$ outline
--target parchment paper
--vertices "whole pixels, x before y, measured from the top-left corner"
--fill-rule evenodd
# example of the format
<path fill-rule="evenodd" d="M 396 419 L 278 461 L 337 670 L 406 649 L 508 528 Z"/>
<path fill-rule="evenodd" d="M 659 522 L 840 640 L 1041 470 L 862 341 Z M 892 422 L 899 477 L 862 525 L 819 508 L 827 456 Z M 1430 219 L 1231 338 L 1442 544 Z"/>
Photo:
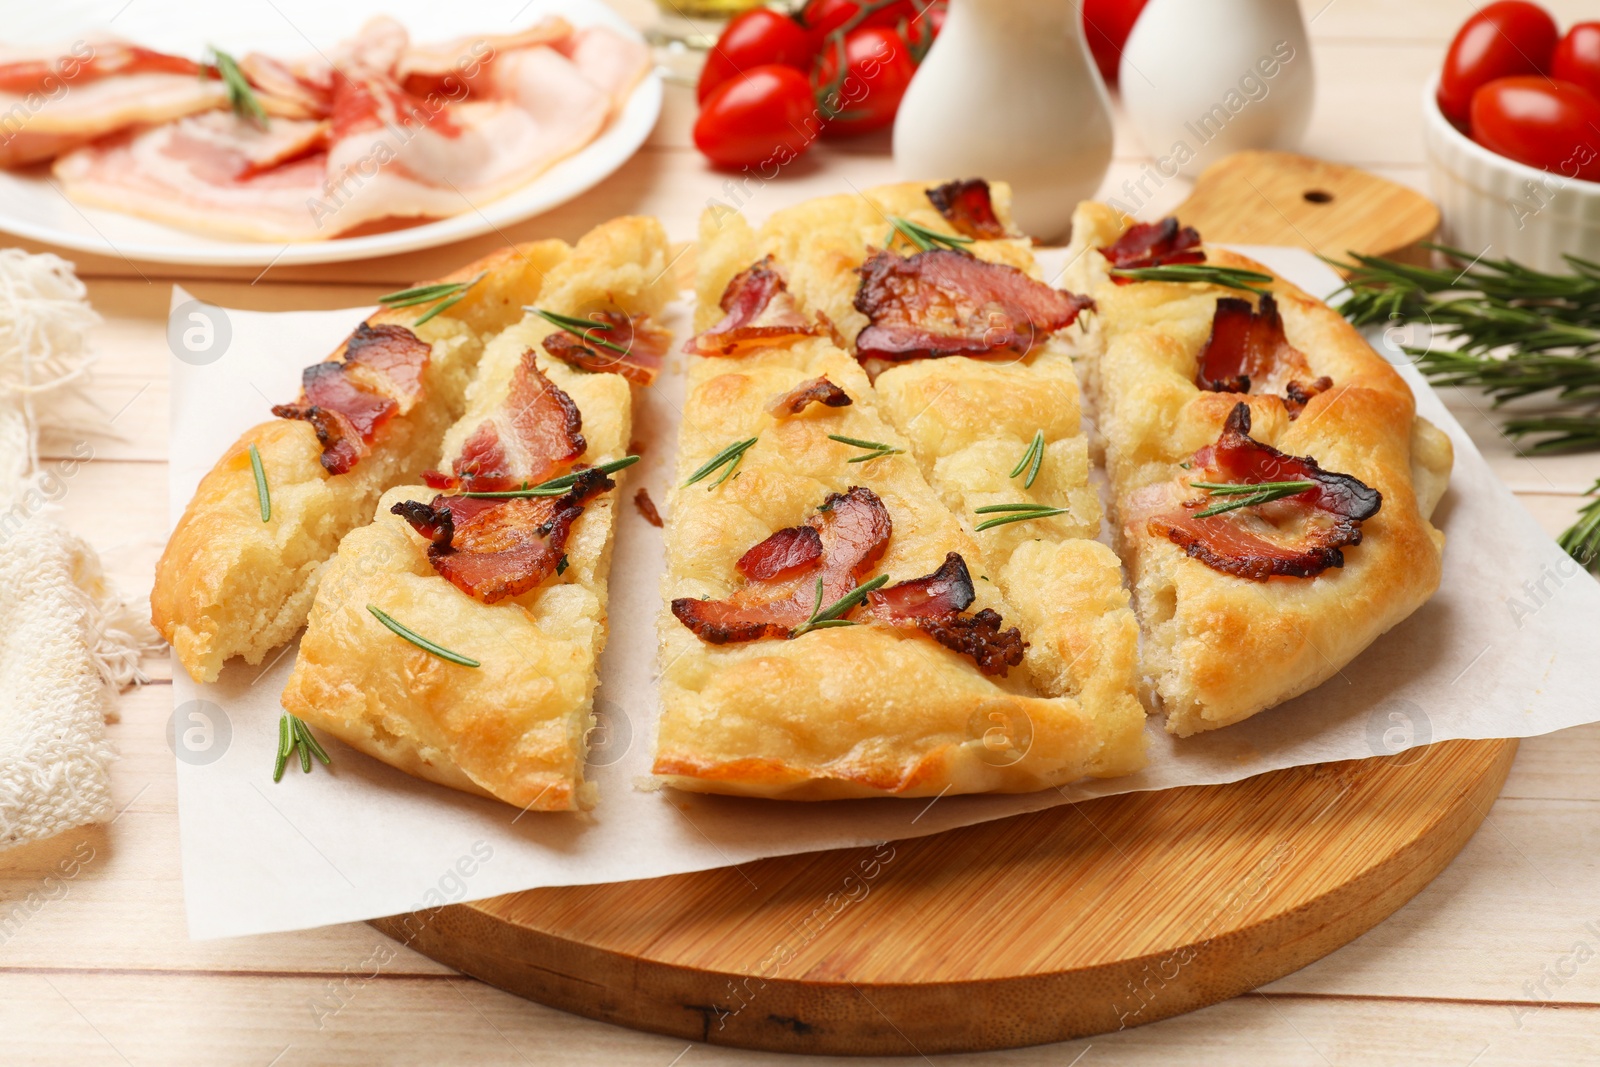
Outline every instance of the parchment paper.
<path fill-rule="evenodd" d="M 1424 415 L 1452 435 L 1457 454 L 1450 488 L 1435 518 L 1449 536 L 1442 587 L 1432 600 L 1318 690 L 1236 726 L 1179 742 L 1150 719 L 1151 765 L 1138 775 L 1024 795 L 790 804 L 637 789 L 649 769 L 656 704 L 653 685 L 662 537 L 624 503 L 612 570 L 609 642 L 601 663 L 600 718 L 590 770 L 602 797 L 595 811 L 583 816 L 530 813 L 421 782 L 327 739 L 334 766 L 303 775 L 293 762 L 279 785 L 271 782 L 281 691 L 293 662 L 294 648 L 258 669 L 235 659 L 215 685 L 196 685 L 178 668 L 174 686 L 183 870 L 191 936 L 209 938 L 314 927 L 537 887 L 637 879 L 738 864 L 762 857 L 901 839 L 1108 794 L 1233 781 L 1284 767 L 1385 754 L 1444 739 L 1532 736 L 1600 719 L 1594 676 L 1600 587 L 1557 547 L 1488 468 L 1471 441 L 1419 375 L 1391 350 Z M 296 393 L 302 366 L 323 358 L 370 309 L 309 313 L 224 312 L 231 338 L 222 357 L 203 365 L 175 358 L 172 365 L 171 513 L 175 522 L 204 472 L 239 433 Z M 621 487 L 625 502 L 641 484 L 661 502 L 669 479 L 682 380 L 671 372 L 639 397 L 635 436 L 648 447 Z M 1339 279 L 1310 254 L 1294 249 L 1245 249 L 1312 293 L 1331 294 Z M 686 308 L 678 307 L 673 329 L 686 328 Z M 174 310 L 190 300 L 178 289 Z"/>

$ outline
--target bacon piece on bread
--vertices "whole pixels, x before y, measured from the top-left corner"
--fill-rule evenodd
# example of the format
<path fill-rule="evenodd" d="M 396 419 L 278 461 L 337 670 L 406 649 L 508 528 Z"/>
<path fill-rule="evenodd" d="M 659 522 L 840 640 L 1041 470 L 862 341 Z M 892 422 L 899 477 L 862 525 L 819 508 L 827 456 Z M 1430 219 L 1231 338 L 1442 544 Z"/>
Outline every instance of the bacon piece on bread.
<path fill-rule="evenodd" d="M 852 400 L 846 392 L 826 377 L 822 376 L 803 381 L 788 391 L 773 398 L 765 410 L 775 418 L 783 418 L 799 414 L 814 403 L 833 408 L 851 406 Z"/>
<path fill-rule="evenodd" d="M 590 315 L 594 325 L 580 332 L 561 328 L 542 339 L 542 345 L 549 354 L 573 366 L 593 372 L 613 372 L 636 384 L 646 386 L 653 384 L 662 366 L 670 340 L 670 333 L 622 313 L 607 311 Z"/>
<path fill-rule="evenodd" d="M 962 235 L 981 240 L 1000 239 L 1010 236 L 994 211 L 989 184 L 983 178 L 950 181 L 926 191 L 929 200 L 945 219 Z"/>
<path fill-rule="evenodd" d="M 516 368 L 506 401 L 467 438 L 452 465 L 453 473 L 426 471 L 423 479 L 430 488 L 463 491 L 501 491 L 538 483 L 551 477 L 584 453 L 588 446 L 581 432 L 582 416 L 574 400 L 539 371 L 533 350 L 526 350 Z"/>
<path fill-rule="evenodd" d="M 1290 344 L 1285 336 L 1283 321 L 1274 297 L 1269 292 L 1260 298 L 1259 309 L 1253 309 L 1248 299 L 1222 298 L 1217 301 L 1211 333 L 1199 357 L 1196 379 L 1197 387 L 1213 392 L 1266 393 L 1282 396 L 1291 418 L 1297 417 L 1311 398 L 1333 386 L 1330 377 L 1315 377 L 1304 354 Z"/>
<path fill-rule="evenodd" d="M 724 318 L 686 343 L 684 352 L 706 356 L 739 356 L 758 348 L 772 346 L 816 333 L 816 329 L 797 309 L 770 255 L 733 277 L 725 288 L 719 302 Z"/>
<path fill-rule="evenodd" d="M 896 626 L 915 626 L 946 647 L 972 659 L 983 674 L 1003 676 L 1022 661 L 1024 645 L 1019 628 L 1000 630 L 1001 615 L 989 608 L 970 615 L 965 612 L 976 596 L 966 563 L 960 553 L 950 552 L 941 566 L 931 574 L 869 593 L 870 612 L 875 618 Z"/>
<path fill-rule="evenodd" d="M 1206 258 L 1198 232 L 1193 227 L 1180 227 L 1175 217 L 1166 217 L 1156 222 L 1137 223 L 1121 234 L 1113 244 L 1098 249 L 1114 269 L 1135 269 L 1167 265 L 1204 263 Z M 1133 280 L 1113 274 L 1112 281 L 1119 285 L 1128 284 Z"/>

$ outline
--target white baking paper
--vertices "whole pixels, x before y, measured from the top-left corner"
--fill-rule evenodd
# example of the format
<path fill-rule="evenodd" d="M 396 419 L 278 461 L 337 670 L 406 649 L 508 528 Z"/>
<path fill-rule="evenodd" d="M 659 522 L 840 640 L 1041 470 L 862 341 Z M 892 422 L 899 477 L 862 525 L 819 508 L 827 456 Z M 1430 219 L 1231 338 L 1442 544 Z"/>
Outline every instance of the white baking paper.
<path fill-rule="evenodd" d="M 304 775 L 293 763 L 280 784 L 271 782 L 281 691 L 293 661 L 293 648 L 258 669 L 234 660 L 215 685 L 196 685 L 177 669 L 174 687 L 184 882 L 191 936 L 209 938 L 312 927 L 538 887 L 647 878 L 741 863 L 762 857 L 901 839 L 1107 794 L 1233 781 L 1284 767 L 1388 754 L 1444 739 L 1532 736 L 1600 719 L 1593 678 L 1600 586 L 1565 556 L 1493 474 L 1454 418 L 1414 370 L 1402 365 L 1424 415 L 1452 435 L 1457 457 L 1450 488 L 1435 518 L 1449 536 L 1442 587 L 1431 601 L 1315 692 L 1224 730 L 1177 742 L 1150 719 L 1151 765 L 1138 775 L 1025 795 L 791 804 L 636 789 L 648 772 L 656 707 L 653 683 L 662 537 L 629 506 L 622 506 L 612 573 L 611 634 L 601 665 L 600 714 L 591 777 L 599 784 L 600 804 L 588 815 L 527 813 L 416 780 L 328 739 L 333 766 Z M 368 310 L 309 313 L 224 312 L 231 339 L 213 363 L 174 359 L 172 366 L 171 509 L 175 521 L 213 460 L 273 403 L 295 396 L 302 366 L 324 357 Z M 624 499 L 644 484 L 660 502 L 670 477 L 682 377 L 672 373 L 639 395 L 636 438 L 646 443 L 643 462 L 626 473 Z M 1313 293 L 1330 294 L 1339 280 L 1313 256 L 1293 248 L 1246 250 Z M 174 293 L 175 330 L 193 323 L 187 293 Z M 687 325 L 682 307 L 672 327 Z"/>

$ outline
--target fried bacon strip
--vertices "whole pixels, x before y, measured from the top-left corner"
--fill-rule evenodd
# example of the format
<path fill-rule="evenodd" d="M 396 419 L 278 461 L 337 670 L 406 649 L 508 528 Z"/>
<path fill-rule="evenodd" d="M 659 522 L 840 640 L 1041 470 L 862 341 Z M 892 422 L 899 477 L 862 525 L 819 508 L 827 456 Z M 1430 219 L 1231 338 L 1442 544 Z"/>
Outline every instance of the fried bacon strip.
<path fill-rule="evenodd" d="M 736 565 L 749 582 L 724 602 L 680 597 L 671 603 L 672 613 L 700 638 L 714 644 L 750 641 L 765 637 L 782 638 L 810 618 L 818 606 L 818 578 L 821 582 L 821 607 L 833 604 L 860 584 L 884 551 L 893 530 L 890 516 L 877 494 L 859 485 L 842 494 L 831 494 L 804 525 L 780 530 L 744 554 Z"/>
<path fill-rule="evenodd" d="M 706 356 L 741 356 L 752 350 L 815 334 L 817 330 L 798 311 L 782 277 L 773 266 L 771 255 L 732 277 L 718 302 L 725 314 L 722 320 L 686 343 L 684 352 Z"/>
<path fill-rule="evenodd" d="M 637 321 L 624 313 L 608 311 L 591 315 L 596 325 L 580 334 L 566 329 L 558 330 L 543 338 L 542 345 L 549 354 L 571 365 L 588 371 L 617 373 L 629 381 L 644 386 L 651 386 L 661 369 L 671 337 L 668 331 L 650 326 L 641 318 Z"/>
<path fill-rule="evenodd" d="M 507 398 L 500 408 L 476 427 L 463 444 L 450 473 L 427 471 L 422 477 L 430 488 L 451 491 L 502 491 L 548 479 L 583 454 L 588 446 L 581 432 L 582 416 L 572 398 L 539 371 L 533 350 L 525 350 L 514 373 Z"/>
<path fill-rule="evenodd" d="M 929 200 L 945 219 L 962 235 L 976 239 L 998 239 L 1010 236 L 994 212 L 989 184 L 983 178 L 950 181 L 925 191 Z"/>
<path fill-rule="evenodd" d="M 857 359 L 895 361 L 960 355 L 978 357 L 1002 354 L 1025 354 L 1048 335 L 1071 324 L 1081 310 L 1094 306 L 1090 299 L 1045 285 L 1016 268 L 937 248 L 905 257 L 886 251 L 876 252 L 859 270 L 861 281 L 853 305 L 871 321 L 856 337 Z"/>
<path fill-rule="evenodd" d="M 1241 402 L 1234 407 L 1217 442 L 1196 452 L 1185 481 L 1254 484 L 1277 481 L 1311 481 L 1313 487 L 1279 501 L 1200 518 L 1195 513 L 1216 498 L 1185 501 L 1180 508 L 1150 517 L 1147 527 L 1152 536 L 1165 536 L 1191 556 L 1218 571 L 1254 581 L 1265 581 L 1271 577 L 1315 577 L 1327 568 L 1344 566 L 1342 547 L 1361 544 L 1361 523 L 1379 512 L 1382 494 L 1349 475 L 1322 470 L 1313 458 L 1288 455 L 1249 437 L 1250 409 Z M 1271 535 L 1283 535 L 1285 525 L 1295 532 L 1287 540 Z"/>
<path fill-rule="evenodd" d="M 561 569 L 566 542 L 573 524 L 591 498 L 616 486 L 603 471 L 592 468 L 579 472 L 573 487 L 562 496 L 491 499 L 437 495 L 430 504 L 404 500 L 390 509 L 431 542 L 426 554 L 437 572 L 462 591 L 488 604 L 532 590 Z"/>
<path fill-rule="evenodd" d="M 788 391 L 773 398 L 767 405 L 766 411 L 775 418 L 783 418 L 799 414 L 812 404 L 817 403 L 834 408 L 852 405 L 852 400 L 847 393 L 824 376 L 803 381 Z"/>
<path fill-rule="evenodd" d="M 931 574 L 869 593 L 869 610 L 876 619 L 897 626 L 915 626 L 955 652 L 971 657 L 984 675 L 1004 676 L 1009 668 L 1021 664 L 1025 645 L 1018 629 L 1000 630 L 1001 616 L 989 608 L 970 615 L 964 613 L 976 596 L 965 561 L 959 553 L 950 552 L 941 566 Z"/>
<path fill-rule="evenodd" d="M 302 378 L 302 393 L 298 403 L 273 406 L 272 413 L 281 418 L 309 421 L 323 447 L 319 462 L 332 475 L 347 473 L 368 451 L 377 433 L 403 402 L 410 403 L 422 395 L 421 376 L 431 355 L 431 347 L 406 328 L 395 324 L 371 325 L 365 321 L 349 336 L 342 361 L 332 359 L 305 368 Z"/>
<path fill-rule="evenodd" d="M 1248 299 L 1221 298 L 1217 302 L 1210 335 L 1197 363 L 1196 385 L 1204 391 L 1277 394 L 1283 398 L 1291 419 L 1296 418 L 1311 398 L 1332 386 L 1332 380 L 1325 376 L 1314 378 L 1305 356 L 1288 342 L 1277 303 L 1271 293 L 1261 296 L 1259 310 L 1253 310 Z"/>
<path fill-rule="evenodd" d="M 1180 227 L 1175 217 L 1167 217 L 1156 222 L 1134 224 L 1111 245 L 1098 249 L 1113 268 L 1143 268 L 1166 265 L 1203 263 L 1205 259 L 1200 236 L 1194 228 L 1186 226 Z M 1115 284 L 1129 284 L 1133 279 L 1112 275 Z"/>

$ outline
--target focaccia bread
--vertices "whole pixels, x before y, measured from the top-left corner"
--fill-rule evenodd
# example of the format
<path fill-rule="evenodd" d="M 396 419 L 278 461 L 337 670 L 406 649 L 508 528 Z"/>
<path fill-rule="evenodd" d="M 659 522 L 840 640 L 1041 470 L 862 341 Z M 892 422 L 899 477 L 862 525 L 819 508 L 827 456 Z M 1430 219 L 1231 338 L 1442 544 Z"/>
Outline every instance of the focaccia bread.
<path fill-rule="evenodd" d="M 325 571 L 283 700 L 284 709 L 352 746 L 416 776 L 531 810 L 574 810 L 594 803 L 583 770 L 599 654 L 606 636 L 607 579 L 619 472 L 556 497 L 462 498 L 459 493 L 507 491 L 624 460 L 632 432 L 630 386 L 623 374 L 586 370 L 553 356 L 550 343 L 579 338 L 532 311 L 489 343 L 467 394 L 467 410 L 429 457 L 430 485 L 403 485 L 385 492 L 373 522 L 346 535 Z M 654 342 L 657 361 L 667 340 L 648 324 L 673 294 L 664 232 L 653 218 L 620 218 L 593 230 L 545 277 L 538 308 L 599 323 L 606 311 L 623 317 L 636 345 Z M 423 533 L 434 510 L 474 500 L 497 525 L 457 512 L 443 553 Z M 387 628 L 371 608 L 478 666 L 467 666 L 428 652 Z M 508 509 L 552 508 L 523 517 Z M 589 356 L 610 351 L 591 343 Z M 620 337 L 621 323 L 603 333 Z"/>
<path fill-rule="evenodd" d="M 1415 413 L 1414 397 L 1402 379 L 1337 312 L 1250 260 L 1201 242 L 1169 221 L 1139 229 L 1105 205 L 1083 204 L 1075 214 L 1069 280 L 1094 296 L 1097 307 L 1083 350 L 1114 496 L 1119 546 L 1131 575 L 1144 632 L 1143 674 L 1167 714 L 1167 729 L 1182 736 L 1239 721 L 1319 685 L 1428 599 L 1440 582 L 1443 535 L 1427 521 L 1447 485 L 1453 455 L 1448 437 Z M 1134 244 L 1154 246 L 1156 258 L 1187 253 L 1186 261 L 1268 275 L 1261 294 L 1214 284 L 1159 281 L 1112 282 L 1110 258 L 1127 259 Z M 1276 482 L 1288 495 L 1253 505 L 1237 486 Z M 1222 500 L 1236 506 L 1206 516 Z M 1307 482 L 1309 493 L 1287 492 Z"/>
<path fill-rule="evenodd" d="M 536 299 L 542 277 L 570 251 L 562 241 L 545 241 L 502 250 L 439 280 L 462 283 L 483 274 L 456 305 L 417 326 L 428 306 L 378 310 L 322 364 L 307 369 L 310 376 L 344 362 L 351 351 L 367 353 L 361 370 L 317 379 L 325 389 L 354 378 L 355 400 L 386 399 L 395 406 L 366 442 L 345 434 L 345 453 L 333 456 L 319 436 L 331 436 L 335 448 L 343 425 L 324 417 L 316 426 L 306 418 L 276 418 L 247 430 L 202 480 L 172 534 L 157 567 L 151 602 L 153 623 L 172 646 L 178 660 L 196 681 L 214 681 L 227 660 L 238 655 L 253 665 L 293 636 L 305 622 L 321 568 L 347 531 L 369 520 L 381 492 L 397 482 L 413 480 L 435 459 L 441 435 L 462 412 L 465 392 L 487 337 L 522 316 L 521 305 Z M 253 444 L 259 453 L 271 502 L 271 517 L 264 522 L 249 452 Z"/>

